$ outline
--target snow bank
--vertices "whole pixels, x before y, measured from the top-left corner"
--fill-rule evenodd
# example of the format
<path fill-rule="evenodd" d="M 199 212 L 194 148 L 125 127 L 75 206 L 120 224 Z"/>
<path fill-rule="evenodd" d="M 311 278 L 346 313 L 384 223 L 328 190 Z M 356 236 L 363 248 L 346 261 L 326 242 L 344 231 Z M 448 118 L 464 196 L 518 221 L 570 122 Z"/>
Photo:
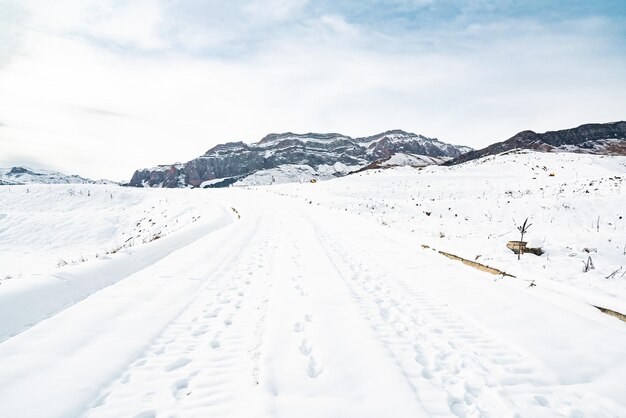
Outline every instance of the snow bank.
<path fill-rule="evenodd" d="M 98 291 L 152 264 L 175 250 L 188 245 L 207 233 L 232 222 L 231 212 L 214 203 L 204 194 L 191 195 L 188 191 L 173 191 L 158 194 L 149 190 L 90 185 L 86 186 L 32 186 L 6 187 L 0 189 L 0 226 L 3 238 L 0 242 L 0 312 L 0 342 Z M 195 202 L 189 206 L 190 197 Z"/>

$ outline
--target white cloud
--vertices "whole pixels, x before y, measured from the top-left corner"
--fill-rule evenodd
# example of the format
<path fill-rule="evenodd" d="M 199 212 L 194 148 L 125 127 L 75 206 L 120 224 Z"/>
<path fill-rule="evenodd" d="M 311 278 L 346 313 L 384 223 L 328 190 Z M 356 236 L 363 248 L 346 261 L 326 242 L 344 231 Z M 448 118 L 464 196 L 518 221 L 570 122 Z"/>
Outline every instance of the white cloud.
<path fill-rule="evenodd" d="M 352 38 L 359 35 L 360 32 L 357 26 L 349 23 L 343 17 L 334 15 L 324 15 L 319 18 L 319 23 L 320 23 L 333 31 L 337 35 L 341 37 L 347 37 Z"/>
<path fill-rule="evenodd" d="M 146 49 L 164 48 L 166 45 L 159 33 L 159 26 L 162 22 L 162 9 L 160 0 L 136 0 L 129 2 L 86 0 L 79 1 L 71 0 L 57 0 L 53 2 L 44 0 L 32 0 L 24 2 L 23 7 L 27 10 L 29 17 L 28 26 L 38 30 L 58 35 L 90 38 L 95 40 Z"/>
<path fill-rule="evenodd" d="M 292 18 L 299 13 L 308 2 L 308 0 L 253 0 L 247 2 L 243 7 L 244 12 L 254 17 L 252 18 L 267 20 L 274 22 Z"/>

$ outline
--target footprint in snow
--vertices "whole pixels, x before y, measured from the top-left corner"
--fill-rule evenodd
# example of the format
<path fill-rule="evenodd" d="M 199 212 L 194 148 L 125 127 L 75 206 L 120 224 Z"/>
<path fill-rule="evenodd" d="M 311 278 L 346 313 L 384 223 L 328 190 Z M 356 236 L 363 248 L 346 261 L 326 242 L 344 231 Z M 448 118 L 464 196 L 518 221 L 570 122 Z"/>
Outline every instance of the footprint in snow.
<path fill-rule="evenodd" d="M 217 317 L 220 311 L 219 309 L 214 309 L 214 310 L 204 315 L 205 316 L 203 317 L 208 319 Z"/>
<path fill-rule="evenodd" d="M 466 417 L 467 415 L 467 408 L 466 404 L 464 400 L 451 397 L 449 397 L 448 401 L 448 405 L 451 412 L 458 417 Z"/>
<path fill-rule="evenodd" d="M 179 400 L 186 396 L 190 395 L 191 391 L 189 389 L 189 385 L 190 381 L 187 377 L 176 381 L 172 386 L 172 394 L 175 399 Z"/>
<path fill-rule="evenodd" d="M 315 378 L 319 377 L 322 373 L 323 372 L 323 368 L 320 363 L 319 365 L 313 356 L 309 356 L 309 363 L 307 369 L 307 373 L 311 378 Z"/>
<path fill-rule="evenodd" d="M 181 357 L 175 361 L 165 366 L 164 369 L 167 373 L 185 366 L 191 362 L 192 361 L 190 358 L 186 357 Z"/>
<path fill-rule="evenodd" d="M 155 418 L 156 416 L 156 411 L 152 410 L 146 410 L 148 411 L 143 411 L 136 415 L 131 418 Z"/>
<path fill-rule="evenodd" d="M 305 331 L 304 330 L 304 326 L 300 322 L 296 322 L 293 327 L 294 331 L 295 332 L 297 333 Z"/>
<path fill-rule="evenodd" d="M 307 356 L 311 353 L 312 349 L 312 348 L 307 339 L 306 338 L 302 340 L 302 341 L 299 348 L 301 353 L 306 356 Z"/>
<path fill-rule="evenodd" d="M 208 329 L 208 326 L 204 325 L 202 325 L 194 331 L 192 332 L 192 336 L 195 337 L 197 337 L 206 334 Z"/>

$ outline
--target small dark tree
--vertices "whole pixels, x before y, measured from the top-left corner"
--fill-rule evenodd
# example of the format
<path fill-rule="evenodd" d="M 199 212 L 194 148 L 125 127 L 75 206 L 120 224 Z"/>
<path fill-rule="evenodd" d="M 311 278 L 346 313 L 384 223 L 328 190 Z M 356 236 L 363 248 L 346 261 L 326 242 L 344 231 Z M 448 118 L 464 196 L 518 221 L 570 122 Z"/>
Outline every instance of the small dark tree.
<path fill-rule="evenodd" d="M 520 243 L 518 249 L 518 259 L 519 261 L 521 256 L 522 250 L 522 243 L 524 239 L 524 235 L 525 235 L 532 224 L 528 224 L 528 218 L 526 218 L 523 224 L 517 227 L 517 228 L 521 235 L 520 239 Z"/>

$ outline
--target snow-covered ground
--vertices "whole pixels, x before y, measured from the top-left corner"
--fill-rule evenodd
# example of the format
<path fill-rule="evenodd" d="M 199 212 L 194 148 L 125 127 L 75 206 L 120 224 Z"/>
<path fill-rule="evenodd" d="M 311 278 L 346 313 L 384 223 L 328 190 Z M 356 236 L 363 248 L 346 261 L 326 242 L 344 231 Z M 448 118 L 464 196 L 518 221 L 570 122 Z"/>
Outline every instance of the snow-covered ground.
<path fill-rule="evenodd" d="M 345 175 L 360 168 L 359 166 L 347 166 L 338 162 L 332 166 L 326 165 L 321 165 L 316 168 L 311 167 L 307 165 L 283 165 L 276 168 L 262 170 L 252 174 L 233 184 L 237 187 L 246 186 L 254 186 L 290 183 L 307 183 L 313 181 L 326 180 Z"/>
<path fill-rule="evenodd" d="M 444 158 L 432 157 L 424 155 L 409 154 L 403 153 L 396 153 L 392 155 L 392 156 L 380 163 L 379 162 L 380 167 L 408 166 L 409 167 L 423 167 L 431 165 L 439 165 L 450 159 L 448 158 Z"/>
<path fill-rule="evenodd" d="M 626 158 L 564 153 L 552 154 L 527 151 L 486 158 L 451 167 L 401 168 L 363 172 L 346 178 L 314 185 L 286 185 L 273 191 L 367 218 L 392 229 L 411 233 L 419 243 L 499 268 L 518 277 L 586 301 L 626 313 L 626 185 Z M 517 228 L 527 217 L 532 225 L 525 237 L 529 247 L 541 247 L 545 253 L 541 258 L 527 253 L 520 262 L 506 246 L 507 241 L 521 238 Z M 583 269 L 590 256 L 594 267 L 585 273 Z"/>
<path fill-rule="evenodd" d="M 99 290 L 148 266 L 176 249 L 229 222 L 229 212 L 206 195 L 193 194 L 191 190 L 169 190 L 133 189 L 109 185 L 29 185 L 29 186 L 0 186 L 0 318 L 0 342 Z"/>
<path fill-rule="evenodd" d="M 126 189 L 108 186 L 77 186 L 71 196 L 66 186 L 0 188 L 0 268 L 23 273 L 0 284 L 0 416 L 12 417 L 331 417 L 444 417 L 626 417 L 626 324 L 590 305 L 598 305 L 625 313 L 626 276 L 605 277 L 626 264 L 624 207 L 626 158 L 581 155 L 525 153 L 502 156 L 454 167 L 400 168 L 373 170 L 326 182 L 203 190 Z M 504 245 L 518 236 L 515 227 L 529 217 L 529 245 L 544 247 L 544 256 L 525 254 L 520 261 Z M 432 247 L 497 267 L 517 277 L 497 277 L 441 256 Z M 59 268 L 54 260 L 104 252 L 134 235 L 136 244 L 115 253 Z M 583 262 L 591 255 L 596 269 L 582 273 Z M 182 228 L 165 230 L 177 218 Z M 161 230 L 161 239 L 149 238 Z"/>
<path fill-rule="evenodd" d="M 207 197 L 200 201 L 193 195 L 194 205 L 189 205 L 190 190 L 138 190 L 110 185 L 74 185 L 56 185 L 0 186 L 0 225 L 2 237 L 0 244 L 0 279 L 10 276 L 15 278 L 36 273 L 49 272 L 51 267 L 74 264 L 113 253 L 166 235 L 200 219 L 209 206 L 215 204 Z"/>

